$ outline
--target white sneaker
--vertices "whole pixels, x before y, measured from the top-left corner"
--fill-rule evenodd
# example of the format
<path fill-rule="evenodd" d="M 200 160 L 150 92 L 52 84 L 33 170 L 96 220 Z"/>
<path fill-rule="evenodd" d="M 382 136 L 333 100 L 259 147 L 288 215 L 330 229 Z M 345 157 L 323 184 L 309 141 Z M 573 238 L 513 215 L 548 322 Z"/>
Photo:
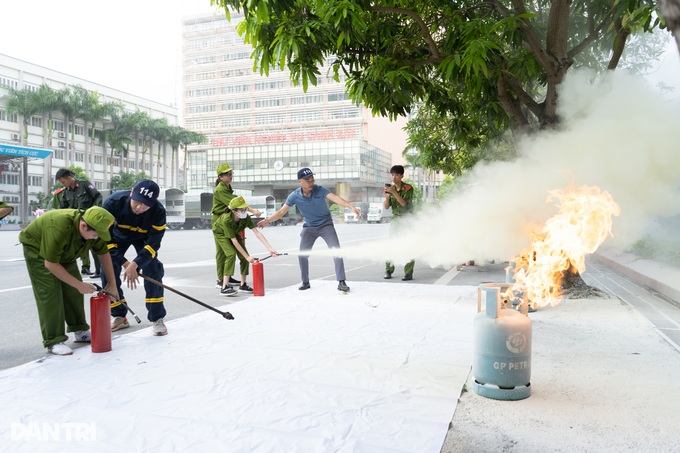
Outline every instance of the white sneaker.
<path fill-rule="evenodd" d="M 88 329 L 88 331 L 75 331 L 74 334 L 74 342 L 76 343 L 80 343 L 91 342 L 91 333 Z"/>
<path fill-rule="evenodd" d="M 52 354 L 64 356 L 65 355 L 69 355 L 73 354 L 73 352 L 71 348 L 63 343 L 59 343 L 48 347 L 48 352 L 52 353 Z"/>
<path fill-rule="evenodd" d="M 114 319 L 112 323 L 111 330 L 112 332 L 115 331 L 127 328 L 129 327 L 129 324 L 126 318 L 127 317 L 114 317 Z"/>
<path fill-rule="evenodd" d="M 160 319 L 154 322 L 153 327 L 153 335 L 158 336 L 162 336 L 167 334 L 168 333 L 163 318 Z"/>

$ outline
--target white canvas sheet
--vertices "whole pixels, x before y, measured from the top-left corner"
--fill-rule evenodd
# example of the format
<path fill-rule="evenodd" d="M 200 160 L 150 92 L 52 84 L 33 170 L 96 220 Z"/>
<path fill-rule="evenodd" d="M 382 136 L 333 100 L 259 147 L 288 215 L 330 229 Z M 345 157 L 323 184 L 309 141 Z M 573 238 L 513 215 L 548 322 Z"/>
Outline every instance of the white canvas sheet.
<path fill-rule="evenodd" d="M 128 335 L 114 335 L 112 352 L 93 354 L 89 346 L 77 349 L 72 357 L 54 357 L 0 372 L 0 438 L 4 451 L 59 451 L 80 452 L 159 451 L 302 452 L 439 452 L 471 365 L 472 320 L 476 312 L 476 287 L 456 287 L 394 283 L 351 282 L 352 292 L 344 295 L 335 289 L 336 282 L 314 281 L 310 290 L 302 292 L 294 287 L 269 292 L 263 297 L 225 298 L 221 309 L 230 311 L 236 319 L 229 322 L 210 310 L 168 323 L 169 335 L 154 338 L 148 328 Z"/>

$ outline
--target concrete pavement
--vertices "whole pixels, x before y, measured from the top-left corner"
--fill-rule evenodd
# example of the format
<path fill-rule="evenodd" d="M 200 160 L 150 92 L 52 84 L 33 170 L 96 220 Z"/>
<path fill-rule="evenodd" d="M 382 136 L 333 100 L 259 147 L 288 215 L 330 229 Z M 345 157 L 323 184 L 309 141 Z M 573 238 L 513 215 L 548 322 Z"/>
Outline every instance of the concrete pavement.
<path fill-rule="evenodd" d="M 608 299 L 566 300 L 554 307 L 547 307 L 530 314 L 533 330 L 531 397 L 520 401 L 499 401 L 477 395 L 472 389 L 474 378 L 471 373 L 460 397 L 442 452 L 667 452 L 680 451 L 680 410 L 680 392 L 674 384 L 680 379 L 680 270 L 622 252 L 604 251 L 588 259 L 586 272 L 582 276 L 587 283 L 608 293 Z M 464 267 L 451 284 L 470 284 L 486 282 L 503 282 L 505 277 L 502 263 L 482 267 Z"/>

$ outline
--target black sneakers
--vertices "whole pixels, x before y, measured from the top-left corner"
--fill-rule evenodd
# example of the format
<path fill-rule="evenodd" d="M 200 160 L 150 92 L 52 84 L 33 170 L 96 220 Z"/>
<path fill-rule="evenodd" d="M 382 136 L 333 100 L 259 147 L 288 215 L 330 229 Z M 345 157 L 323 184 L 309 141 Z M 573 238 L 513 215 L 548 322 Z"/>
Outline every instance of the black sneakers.
<path fill-rule="evenodd" d="M 405 274 L 405 275 L 402 279 L 402 281 L 408 281 L 413 280 L 413 278 L 412 274 Z"/>
<path fill-rule="evenodd" d="M 390 279 L 392 278 L 392 274 L 393 273 L 385 271 L 383 278 L 386 279 Z"/>
<path fill-rule="evenodd" d="M 81 274 L 84 275 L 90 275 L 91 273 L 89 269 L 90 268 L 86 268 L 84 266 L 81 270 Z"/>
<path fill-rule="evenodd" d="M 233 287 L 228 286 L 221 290 L 220 294 L 221 296 L 225 296 L 232 297 L 238 295 L 238 291 L 233 288 Z"/>
<path fill-rule="evenodd" d="M 248 286 L 247 284 L 244 284 L 239 286 L 239 291 L 251 293 L 253 292 L 253 288 Z"/>
<path fill-rule="evenodd" d="M 299 290 L 306 290 L 310 288 L 311 287 L 309 282 L 304 283 L 304 281 L 301 286 L 300 285 Z"/>
<path fill-rule="evenodd" d="M 339 291 L 348 292 L 350 291 L 350 287 L 348 286 L 344 280 L 341 281 L 340 280 L 337 288 Z"/>

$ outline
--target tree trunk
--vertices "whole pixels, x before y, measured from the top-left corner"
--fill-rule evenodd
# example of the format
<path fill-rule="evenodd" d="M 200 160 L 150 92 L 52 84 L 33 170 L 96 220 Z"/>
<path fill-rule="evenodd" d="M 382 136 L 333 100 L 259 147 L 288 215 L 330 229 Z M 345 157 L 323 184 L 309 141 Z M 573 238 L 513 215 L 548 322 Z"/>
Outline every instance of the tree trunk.
<path fill-rule="evenodd" d="M 659 0 L 658 5 L 663 15 L 668 27 L 675 39 L 676 45 L 680 52 L 680 0 Z"/>

